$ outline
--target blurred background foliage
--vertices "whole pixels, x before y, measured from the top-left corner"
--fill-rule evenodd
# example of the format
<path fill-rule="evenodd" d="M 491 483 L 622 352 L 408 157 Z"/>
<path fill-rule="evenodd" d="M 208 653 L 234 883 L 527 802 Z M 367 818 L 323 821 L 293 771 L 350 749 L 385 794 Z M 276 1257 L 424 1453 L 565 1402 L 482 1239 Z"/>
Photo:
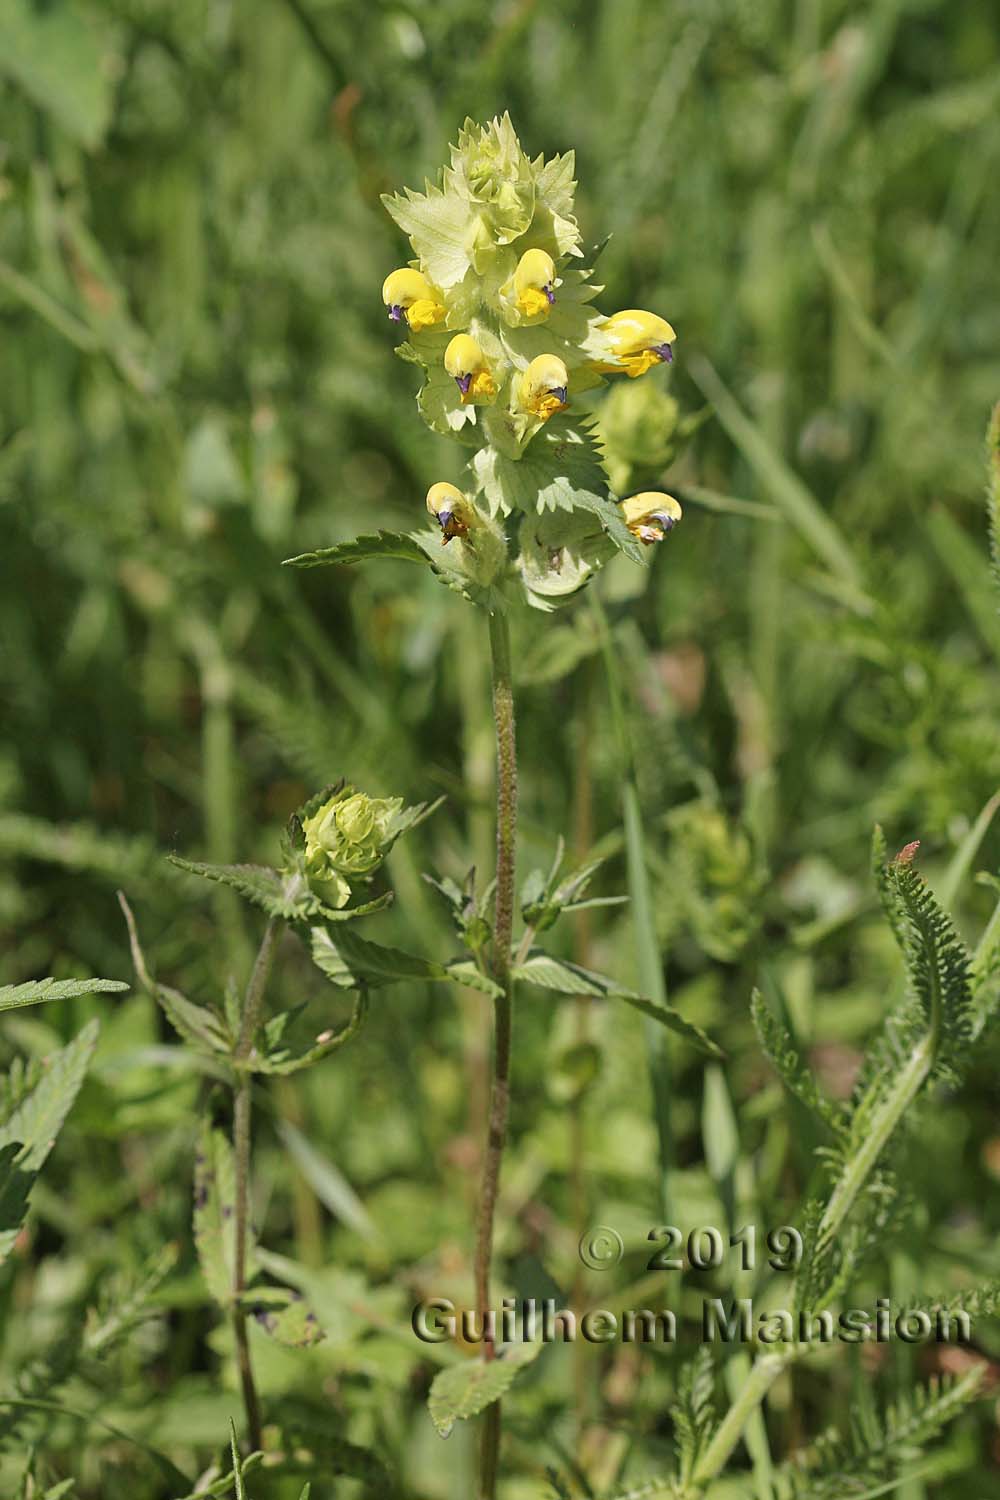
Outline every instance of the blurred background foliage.
<path fill-rule="evenodd" d="M 982 430 L 999 389 L 1000 28 L 982 0 L 496 0 L 408 0 L 5 0 L 0 10 L 0 954 L 5 982 L 46 972 L 130 974 L 115 888 L 126 888 L 161 975 L 197 994 L 246 972 L 253 920 L 164 862 L 163 849 L 214 860 L 271 859 L 287 813 L 335 775 L 412 801 L 447 792 L 447 806 L 391 857 L 397 902 L 379 932 L 426 952 L 449 952 L 448 920 L 418 872 L 491 870 L 491 744 L 482 622 L 429 577 L 394 565 L 289 576 L 281 558 L 367 530 L 414 526 L 429 481 L 457 477 L 455 453 L 422 426 L 379 299 L 382 277 L 406 256 L 378 194 L 433 172 L 462 119 L 509 110 L 529 153 L 576 149 L 584 242 L 601 242 L 602 305 L 655 308 L 679 333 L 675 366 L 611 394 L 602 418 L 617 485 L 664 484 L 685 501 L 685 522 L 643 572 L 616 561 L 600 582 L 626 690 L 670 997 L 726 1047 L 725 1082 L 704 1093 L 703 1064 L 676 1044 L 671 1221 L 725 1224 L 724 1178 L 763 1228 L 787 1221 L 814 1171 L 814 1131 L 783 1096 L 751 1036 L 747 1000 L 756 981 L 781 1004 L 829 1090 L 841 1093 L 899 975 L 866 872 L 871 824 L 882 821 L 892 848 L 920 837 L 923 866 L 937 888 L 958 853 L 957 917 L 976 936 L 995 899 L 971 874 L 997 868 L 1000 834 L 980 813 L 1000 785 L 1000 623 L 990 591 L 982 517 Z M 423 1407 L 435 1351 L 416 1349 L 407 1321 L 416 1294 L 469 1296 L 470 1212 L 483 1107 L 484 1001 L 411 986 L 381 994 L 361 1040 L 298 1084 L 261 1093 L 256 1206 L 265 1242 L 306 1274 L 329 1338 L 311 1351 L 257 1350 L 271 1413 L 283 1402 L 382 1454 L 406 1494 L 444 1500 L 470 1493 L 471 1433 L 440 1444 Z M 33 1225 L 2 1288 L 4 1381 L 25 1391 L 85 1309 L 130 1281 L 166 1240 L 182 1247 L 154 1317 L 120 1347 L 47 1384 L 63 1414 L 0 1411 L 5 1494 L 37 1443 L 40 1483 L 74 1474 L 81 1497 L 179 1494 L 142 1449 L 69 1412 L 91 1412 L 197 1475 L 224 1444 L 236 1386 L 189 1246 L 190 1174 L 195 1106 L 208 1085 L 169 1053 L 150 1001 L 92 997 L 4 1023 L 4 1051 L 40 1054 L 100 1014 L 98 1059 L 35 1198 Z M 642 1023 L 531 993 L 519 1005 L 513 1147 L 501 1207 L 506 1290 L 569 1296 L 581 1222 L 616 1224 L 631 1248 L 619 1278 L 584 1277 L 590 1300 L 624 1306 L 661 1210 Z M 602 891 L 622 888 L 621 762 L 590 600 L 558 616 L 515 621 L 522 761 L 522 869 L 551 860 L 556 835 L 609 856 Z M 550 1350 L 510 1402 L 506 1497 L 539 1495 L 549 1463 L 601 1490 L 667 1463 L 669 1399 L 684 1348 Z M 946 1291 L 995 1269 L 1000 1233 L 997 1044 L 987 1041 L 967 1090 L 935 1114 L 911 1150 L 914 1205 L 865 1294 Z M 837 1352 L 777 1389 L 769 1420 L 774 1454 L 961 1355 Z M 1000 1436 L 987 1399 L 903 1497 L 1000 1493 Z M 629 909 L 609 908 L 563 939 L 567 952 L 627 977 L 635 972 Z M 321 1029 L 341 1004 L 291 951 L 277 999 L 309 1002 Z M 328 1460 L 313 1469 L 313 1500 L 371 1493 Z M 733 1099 L 740 1158 L 706 1150 Z M 255 1494 L 296 1497 L 298 1480 L 259 1472 Z M 659 1281 L 660 1303 L 681 1308 L 702 1287 Z M 984 1324 L 976 1342 L 1000 1359 L 1000 1334 Z M 580 1025 L 600 1058 L 580 1073 Z M 583 1119 L 567 1105 L 585 1079 Z"/>

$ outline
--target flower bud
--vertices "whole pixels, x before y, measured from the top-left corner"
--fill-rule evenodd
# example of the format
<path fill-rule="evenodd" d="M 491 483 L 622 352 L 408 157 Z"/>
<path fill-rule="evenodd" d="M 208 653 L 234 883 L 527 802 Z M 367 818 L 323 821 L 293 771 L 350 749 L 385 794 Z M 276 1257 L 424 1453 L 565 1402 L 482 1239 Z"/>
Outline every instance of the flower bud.
<path fill-rule="evenodd" d="M 672 360 L 672 345 L 677 336 L 671 325 L 657 315 L 639 309 L 629 309 L 617 313 L 602 322 L 600 331 L 607 357 L 597 362 L 601 373 L 612 373 L 622 369 L 631 378 L 636 378 L 658 364 Z"/>
<path fill-rule="evenodd" d="M 647 545 L 662 541 L 682 517 L 682 508 L 675 498 L 662 492 L 646 491 L 627 498 L 621 502 L 622 514 L 629 531 L 639 540 Z"/>
<path fill-rule="evenodd" d="M 463 405 L 479 400 L 490 401 L 496 396 L 496 385 L 482 350 L 474 338 L 465 333 L 455 335 L 446 348 L 444 358 L 445 369 L 455 380 L 460 392 Z"/>
<path fill-rule="evenodd" d="M 333 796 L 302 824 L 305 837 L 304 865 L 310 882 L 327 904 L 336 909 L 344 907 L 350 898 L 351 888 L 347 877 L 368 877 L 379 866 L 396 837 L 398 816 L 404 806 L 401 798 L 375 799 L 347 787 Z"/>
<path fill-rule="evenodd" d="M 440 296 L 422 273 L 415 269 L 407 267 L 392 272 L 384 281 L 382 291 L 384 305 L 388 308 L 390 320 L 398 322 L 404 315 L 412 332 L 418 332 L 437 323 L 445 317 L 446 310 Z"/>
<path fill-rule="evenodd" d="M 551 354 L 542 354 L 533 359 L 520 378 L 520 401 L 525 408 L 544 421 L 557 412 L 564 409 L 567 403 L 568 372 L 562 360 Z"/>

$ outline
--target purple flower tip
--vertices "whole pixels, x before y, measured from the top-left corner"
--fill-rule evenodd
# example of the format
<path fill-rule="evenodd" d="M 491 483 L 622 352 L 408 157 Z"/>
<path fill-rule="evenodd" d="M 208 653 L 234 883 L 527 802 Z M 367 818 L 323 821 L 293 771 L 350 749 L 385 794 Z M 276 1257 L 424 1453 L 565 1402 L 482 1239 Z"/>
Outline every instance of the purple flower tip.
<path fill-rule="evenodd" d="M 555 396 L 561 403 L 565 404 L 567 399 L 567 387 L 557 387 L 551 389 L 551 394 Z"/>
<path fill-rule="evenodd" d="M 388 315 L 391 321 L 398 322 L 401 320 L 403 313 L 402 305 L 394 304 L 388 308 Z"/>
<path fill-rule="evenodd" d="M 555 300 L 555 293 L 553 288 L 551 285 L 547 285 L 542 288 L 550 306 L 554 304 Z"/>
<path fill-rule="evenodd" d="M 672 347 L 668 342 L 657 346 L 653 346 L 653 352 L 657 354 L 660 359 L 665 362 L 671 362 L 673 358 Z"/>
<path fill-rule="evenodd" d="M 472 377 L 471 373 L 455 377 L 456 383 L 460 391 L 463 396 L 467 395 L 471 383 Z"/>

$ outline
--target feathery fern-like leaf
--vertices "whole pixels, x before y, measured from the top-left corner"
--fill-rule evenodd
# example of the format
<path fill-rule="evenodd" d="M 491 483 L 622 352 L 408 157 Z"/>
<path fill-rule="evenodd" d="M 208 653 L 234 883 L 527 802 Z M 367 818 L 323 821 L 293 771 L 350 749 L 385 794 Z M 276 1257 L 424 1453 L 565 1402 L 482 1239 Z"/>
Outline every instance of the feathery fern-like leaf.
<path fill-rule="evenodd" d="M 976 1395 L 986 1366 L 977 1364 L 958 1380 L 931 1380 L 887 1410 L 883 1419 L 860 1424 L 856 1420 L 849 1435 L 829 1431 L 781 1472 L 781 1478 L 787 1481 L 786 1493 L 794 1500 L 849 1500 L 878 1481 L 888 1478 L 896 1467 L 917 1455 Z"/>
<path fill-rule="evenodd" d="M 761 1047 L 787 1087 L 811 1113 L 818 1117 L 836 1135 L 842 1135 L 847 1131 L 848 1117 L 843 1107 L 823 1094 L 808 1067 L 801 1059 L 790 1034 L 773 1013 L 760 991 L 754 990 L 751 1000 L 751 1014 Z"/>

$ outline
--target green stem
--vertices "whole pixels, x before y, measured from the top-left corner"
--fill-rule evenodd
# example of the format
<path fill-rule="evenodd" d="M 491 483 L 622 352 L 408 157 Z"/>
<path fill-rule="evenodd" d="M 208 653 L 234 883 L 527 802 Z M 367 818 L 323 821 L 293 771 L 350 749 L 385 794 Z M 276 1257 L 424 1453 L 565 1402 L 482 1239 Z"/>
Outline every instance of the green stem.
<path fill-rule="evenodd" d="M 493 1080 L 477 1222 L 475 1258 L 475 1291 L 477 1307 L 484 1322 L 490 1306 L 490 1287 L 495 1211 L 507 1131 L 509 1107 L 513 990 L 511 964 L 515 886 L 517 787 L 516 745 L 509 630 L 506 615 L 494 612 L 489 618 L 493 689 L 493 707 L 497 747 L 497 865 L 492 960 L 492 975 L 503 992 L 495 1002 L 495 1035 Z M 501 1420 L 500 1403 L 494 1403 L 485 1413 L 482 1429 L 479 1500 L 493 1500 L 496 1489 Z M 493 1341 L 484 1338 L 484 1353 L 487 1360 L 495 1356 Z"/>
<path fill-rule="evenodd" d="M 235 1088 L 233 1129 L 235 1188 L 232 1319 L 237 1361 L 246 1415 L 248 1441 L 251 1451 L 262 1447 L 261 1413 L 252 1368 L 242 1296 L 246 1285 L 247 1242 L 251 1145 L 251 1076 L 244 1066 L 252 1050 L 261 1015 L 265 991 L 284 924 L 281 919 L 271 917 L 265 930 L 244 998 L 239 1034 L 233 1057 L 237 1078 Z"/>
<path fill-rule="evenodd" d="M 667 998 L 661 953 L 657 942 L 632 741 L 625 711 L 620 666 L 616 656 L 607 617 L 596 588 L 590 594 L 601 645 L 613 723 L 618 744 L 621 769 L 623 822 L 626 852 L 627 883 L 636 949 L 639 986 L 644 996 L 665 1005 Z M 671 1115 L 671 1060 L 666 1030 L 651 1018 L 643 1019 L 648 1065 L 648 1071 L 660 1163 L 659 1207 L 665 1221 L 669 1212 L 669 1182 L 673 1159 L 673 1141 Z"/>
<path fill-rule="evenodd" d="M 818 1230 L 818 1239 L 826 1244 L 836 1235 L 899 1122 L 926 1080 L 933 1066 L 937 1049 L 937 1032 L 933 1027 L 931 1032 L 920 1041 L 899 1073 L 891 1091 L 874 1114 L 858 1150 L 850 1159 L 829 1200 Z"/>
<path fill-rule="evenodd" d="M 792 1355 L 772 1353 L 757 1357 L 743 1386 L 695 1468 L 691 1478 L 694 1485 L 702 1486 L 717 1476 L 729 1458 L 749 1420 L 763 1401 L 774 1382 L 791 1360 Z"/>

